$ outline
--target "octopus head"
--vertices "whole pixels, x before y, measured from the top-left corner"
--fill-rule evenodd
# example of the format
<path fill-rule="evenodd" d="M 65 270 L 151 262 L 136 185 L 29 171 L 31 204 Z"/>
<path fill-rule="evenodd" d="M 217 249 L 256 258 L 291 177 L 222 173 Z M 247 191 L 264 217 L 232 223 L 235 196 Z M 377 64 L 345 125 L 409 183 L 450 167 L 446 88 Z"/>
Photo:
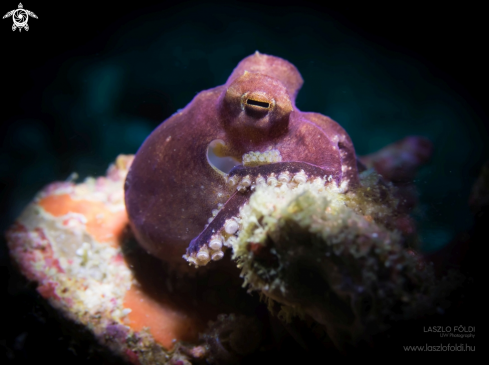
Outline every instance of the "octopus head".
<path fill-rule="evenodd" d="M 295 106 L 294 101 L 296 95 L 303 82 L 300 75 L 293 65 L 283 60 L 257 53 L 244 59 L 233 72 L 227 81 L 226 86 L 219 99 L 221 121 L 228 135 L 234 136 L 238 135 L 257 142 L 263 139 L 268 139 L 278 137 L 286 133 L 289 122 L 289 117 Z"/>
<path fill-rule="evenodd" d="M 245 135 L 253 140 L 265 137 L 273 137 L 281 135 L 287 130 L 289 120 L 289 116 L 293 109 L 292 103 L 286 88 L 280 81 L 271 77 L 261 74 L 253 73 L 245 71 L 243 75 L 235 80 L 221 95 L 221 116 L 224 128 L 229 134 L 236 135 Z"/>

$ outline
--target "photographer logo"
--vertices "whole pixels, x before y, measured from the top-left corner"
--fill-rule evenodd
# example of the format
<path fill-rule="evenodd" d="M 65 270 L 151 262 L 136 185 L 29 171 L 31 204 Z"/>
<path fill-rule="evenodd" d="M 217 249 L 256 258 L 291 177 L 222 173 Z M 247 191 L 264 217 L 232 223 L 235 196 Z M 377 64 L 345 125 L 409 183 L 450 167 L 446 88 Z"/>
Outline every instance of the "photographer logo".
<path fill-rule="evenodd" d="M 18 8 L 11 11 L 4 15 L 3 18 L 4 19 L 11 16 L 13 19 L 13 23 L 12 30 L 14 31 L 19 28 L 19 32 L 24 28 L 27 32 L 29 29 L 28 22 L 29 16 L 30 16 L 37 19 L 39 17 L 32 12 L 28 10 L 24 9 L 22 3 L 19 3 Z"/>

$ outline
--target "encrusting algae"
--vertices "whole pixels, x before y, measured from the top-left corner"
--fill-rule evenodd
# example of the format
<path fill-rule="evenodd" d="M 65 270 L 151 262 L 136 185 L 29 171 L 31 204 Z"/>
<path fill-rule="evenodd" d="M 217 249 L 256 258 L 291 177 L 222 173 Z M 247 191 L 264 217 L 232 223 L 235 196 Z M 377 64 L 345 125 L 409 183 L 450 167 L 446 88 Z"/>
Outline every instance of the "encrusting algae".
<path fill-rule="evenodd" d="M 353 344 L 387 328 L 390 321 L 410 318 L 423 313 L 438 300 L 433 269 L 409 246 L 410 242 L 392 223 L 398 199 L 394 197 L 392 183 L 379 186 L 373 183 L 382 179 L 374 171 L 368 170 L 360 174 L 362 187 L 351 194 L 342 194 L 334 184 L 326 185 L 321 181 L 303 184 L 294 189 L 272 187 L 264 185 L 257 187 L 249 202 L 240 212 L 242 229 L 233 248 L 245 285 L 251 290 L 258 291 L 264 296 L 283 305 L 280 314 L 287 319 L 291 314 L 307 315 L 323 326 L 331 340 L 341 349 L 348 344 Z"/>

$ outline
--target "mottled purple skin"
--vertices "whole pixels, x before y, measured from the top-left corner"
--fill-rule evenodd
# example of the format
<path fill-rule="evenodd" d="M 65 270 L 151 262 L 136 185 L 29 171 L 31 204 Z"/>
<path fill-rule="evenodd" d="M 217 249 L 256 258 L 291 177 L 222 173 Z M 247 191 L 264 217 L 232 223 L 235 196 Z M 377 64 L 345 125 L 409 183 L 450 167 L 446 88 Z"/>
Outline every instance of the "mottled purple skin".
<path fill-rule="evenodd" d="M 224 143 L 217 153 L 241 161 L 243 154 L 253 151 L 265 152 L 270 147 L 280 151 L 283 162 L 305 162 L 321 169 L 320 177 L 333 172 L 338 182 L 348 181 L 350 188 L 358 183 L 358 177 L 355 152 L 350 138 L 341 126 L 322 114 L 301 112 L 295 107 L 295 98 L 303 82 L 299 73 L 293 65 L 280 58 L 256 53 L 241 61 L 224 85 L 200 92 L 186 107 L 162 123 L 145 141 L 137 153 L 126 180 L 125 189 L 125 200 L 131 226 L 139 242 L 146 250 L 163 260 L 172 263 L 181 263 L 190 241 L 201 234 L 213 209 L 217 208 L 218 203 L 241 204 L 243 199 L 229 199 L 236 191 L 236 187 L 225 184 L 227 175 L 217 170 L 208 162 L 207 151 L 209 143 L 221 139 Z M 248 172 L 254 176 L 258 168 L 246 167 Z"/>

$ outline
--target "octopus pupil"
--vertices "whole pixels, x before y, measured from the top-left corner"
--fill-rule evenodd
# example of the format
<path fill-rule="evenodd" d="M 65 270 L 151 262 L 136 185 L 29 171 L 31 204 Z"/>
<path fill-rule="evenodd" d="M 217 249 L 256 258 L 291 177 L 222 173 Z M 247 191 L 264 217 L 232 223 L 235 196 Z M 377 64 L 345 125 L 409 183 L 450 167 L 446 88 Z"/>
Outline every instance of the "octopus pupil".
<path fill-rule="evenodd" d="M 246 103 L 249 105 L 260 106 L 258 107 L 269 108 L 270 106 L 270 104 L 266 102 L 262 102 L 250 99 L 247 99 Z"/>

